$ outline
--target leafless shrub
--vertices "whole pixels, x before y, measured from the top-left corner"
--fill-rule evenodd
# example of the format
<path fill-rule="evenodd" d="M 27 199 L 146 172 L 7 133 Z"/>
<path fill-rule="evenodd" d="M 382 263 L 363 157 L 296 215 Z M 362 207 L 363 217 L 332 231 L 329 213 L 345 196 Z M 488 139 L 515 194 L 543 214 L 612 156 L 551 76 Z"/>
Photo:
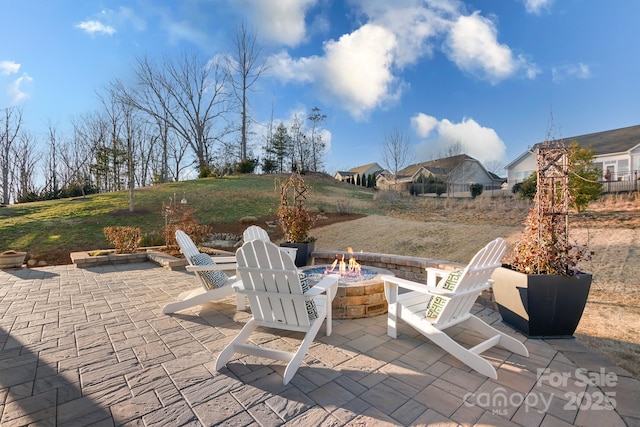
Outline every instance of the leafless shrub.
<path fill-rule="evenodd" d="M 337 201 L 337 213 L 340 215 L 348 215 L 352 213 L 352 209 L 350 201 L 345 199 L 342 199 Z"/>
<path fill-rule="evenodd" d="M 115 248 L 115 253 L 135 253 L 140 246 L 142 238 L 141 231 L 139 228 L 123 226 L 111 226 L 103 228 L 103 232 L 108 242 L 112 244 Z"/>
<path fill-rule="evenodd" d="M 388 204 L 394 203 L 402 199 L 402 195 L 398 191 L 392 190 L 379 190 L 374 196 L 374 200 L 384 203 L 390 203 Z"/>

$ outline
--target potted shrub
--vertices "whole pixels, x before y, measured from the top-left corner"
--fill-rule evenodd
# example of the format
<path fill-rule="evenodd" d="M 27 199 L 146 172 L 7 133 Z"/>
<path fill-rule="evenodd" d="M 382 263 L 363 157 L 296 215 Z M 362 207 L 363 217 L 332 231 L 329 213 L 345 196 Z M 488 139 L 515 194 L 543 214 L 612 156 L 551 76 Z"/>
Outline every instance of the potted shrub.
<path fill-rule="evenodd" d="M 510 256 L 506 257 L 504 266 L 493 273 L 494 284 L 493 288 L 495 299 L 504 322 L 530 337 L 567 337 L 573 335 L 582 315 L 590 288 L 592 276 L 577 269 L 578 262 L 589 258 L 587 247 L 570 242 L 568 213 L 574 199 L 570 187 L 570 173 L 574 172 L 568 147 L 561 141 L 544 141 L 535 147 L 537 163 L 537 187 L 533 206 L 525 221 L 525 230 Z"/>
<path fill-rule="evenodd" d="M 309 236 L 309 232 L 314 223 L 314 219 L 311 213 L 306 206 L 306 198 L 308 191 L 308 186 L 299 173 L 293 173 L 280 187 L 280 204 L 277 211 L 277 215 L 279 220 L 279 224 L 283 231 L 285 240 L 286 241 L 279 246 L 297 248 L 296 254 L 295 265 L 299 267 L 307 265 L 310 256 L 314 249 L 314 244 L 315 240 Z"/>

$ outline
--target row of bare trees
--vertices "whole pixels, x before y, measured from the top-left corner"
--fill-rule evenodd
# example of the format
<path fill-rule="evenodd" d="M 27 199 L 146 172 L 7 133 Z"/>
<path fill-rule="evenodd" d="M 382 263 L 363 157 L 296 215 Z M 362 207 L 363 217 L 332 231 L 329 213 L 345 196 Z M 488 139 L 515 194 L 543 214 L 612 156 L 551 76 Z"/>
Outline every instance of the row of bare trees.
<path fill-rule="evenodd" d="M 48 135 L 36 137 L 24 128 L 21 107 L 8 107 L 0 110 L 0 186 L 3 204 L 78 195 L 95 192 L 130 190 L 130 209 L 133 210 L 133 191 L 135 187 L 176 180 L 192 169 L 201 177 L 225 173 L 244 161 L 255 161 L 254 149 L 265 149 L 251 144 L 252 109 L 249 100 L 253 86 L 267 69 L 254 33 L 241 24 L 231 39 L 231 55 L 219 55 L 211 59 L 185 53 L 179 57 L 154 60 L 145 56 L 136 59 L 131 76 L 113 79 L 97 94 L 100 104 L 99 110 L 71 119 L 71 135 L 65 135 L 53 124 L 48 125 Z M 308 125 L 298 119 L 291 129 L 292 139 L 284 148 L 280 167 L 320 171 L 324 149 L 320 126 L 325 117 L 315 108 Z M 274 159 L 272 145 L 274 134 L 267 130 L 265 158 Z M 39 166 L 45 184 L 36 185 Z M 264 172 L 274 172 L 264 158 Z M 37 146 L 46 147 L 38 152 Z"/>

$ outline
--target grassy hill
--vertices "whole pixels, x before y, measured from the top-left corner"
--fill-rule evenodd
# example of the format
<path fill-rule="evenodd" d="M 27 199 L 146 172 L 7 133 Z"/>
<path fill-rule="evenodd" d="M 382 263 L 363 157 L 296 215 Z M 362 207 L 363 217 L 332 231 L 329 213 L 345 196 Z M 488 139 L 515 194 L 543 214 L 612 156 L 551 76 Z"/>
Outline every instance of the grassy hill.
<path fill-rule="evenodd" d="M 129 212 L 129 201 L 128 192 L 118 192 L 92 195 L 87 197 L 10 205 L 0 209 L 0 251 L 12 249 L 29 252 L 31 256 L 51 252 L 94 249 L 110 247 L 103 234 L 103 228 L 107 226 L 128 226 L 139 227 L 144 234 L 160 233 L 164 225 L 163 206 L 186 198 L 189 205 L 195 207 L 195 215 L 199 223 L 215 225 L 237 222 L 244 216 L 261 217 L 275 215 L 279 202 L 279 183 L 286 179 L 289 175 L 270 175 L 264 176 L 247 175 L 234 177 L 211 178 L 169 183 L 136 189 L 134 193 L 134 212 Z M 304 176 L 310 188 L 308 207 L 321 211 L 336 212 L 339 206 L 343 209 L 347 206 L 352 213 L 373 213 L 373 191 L 338 182 L 325 175 Z"/>

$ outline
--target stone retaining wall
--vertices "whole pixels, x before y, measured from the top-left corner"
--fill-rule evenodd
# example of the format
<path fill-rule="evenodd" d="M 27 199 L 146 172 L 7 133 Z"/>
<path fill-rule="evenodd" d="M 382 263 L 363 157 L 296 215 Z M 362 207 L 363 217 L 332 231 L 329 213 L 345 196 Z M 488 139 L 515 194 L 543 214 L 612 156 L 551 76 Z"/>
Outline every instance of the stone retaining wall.
<path fill-rule="evenodd" d="M 87 252 L 74 252 L 70 254 L 72 262 L 79 268 L 87 268 L 101 265 L 118 264 L 132 263 L 150 261 L 170 270 L 177 270 L 184 269 L 187 263 L 186 259 L 177 258 L 162 252 L 150 250 L 149 251 L 130 254 L 120 254 L 110 253 L 96 256 L 92 256 Z"/>

